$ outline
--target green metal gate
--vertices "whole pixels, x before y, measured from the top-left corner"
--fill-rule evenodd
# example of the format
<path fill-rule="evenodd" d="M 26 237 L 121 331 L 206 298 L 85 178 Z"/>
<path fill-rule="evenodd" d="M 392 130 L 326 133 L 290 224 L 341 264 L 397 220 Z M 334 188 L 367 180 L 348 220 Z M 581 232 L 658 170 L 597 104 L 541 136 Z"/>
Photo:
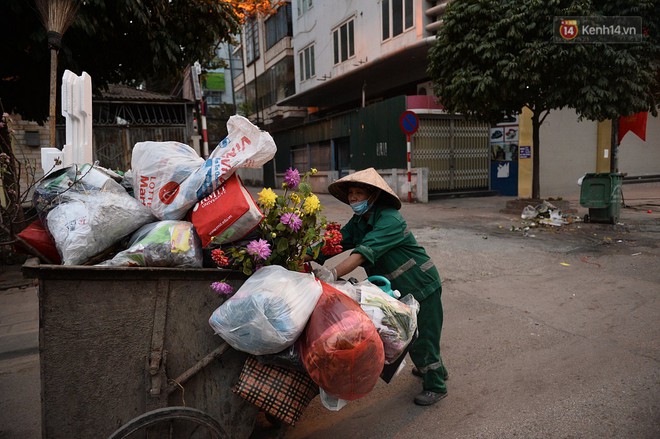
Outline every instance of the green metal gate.
<path fill-rule="evenodd" d="M 429 169 L 428 186 L 429 192 L 482 190 L 489 188 L 490 149 L 489 144 L 489 124 L 455 117 L 419 115 L 420 122 L 418 131 L 411 138 L 411 167 L 425 167 Z"/>

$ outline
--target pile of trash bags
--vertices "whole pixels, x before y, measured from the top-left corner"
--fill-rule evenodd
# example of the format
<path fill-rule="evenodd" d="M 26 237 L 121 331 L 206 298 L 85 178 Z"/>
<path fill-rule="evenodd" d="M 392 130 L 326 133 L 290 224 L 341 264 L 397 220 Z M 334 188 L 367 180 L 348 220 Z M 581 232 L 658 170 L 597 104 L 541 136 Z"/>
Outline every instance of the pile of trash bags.
<path fill-rule="evenodd" d="M 33 205 L 39 218 L 18 235 L 28 250 L 46 262 L 65 265 L 79 265 L 200 268 L 204 266 L 203 251 L 218 238 L 232 242 L 245 238 L 259 225 L 263 215 L 235 172 L 241 167 L 258 168 L 273 158 L 277 148 L 271 136 L 240 116 L 232 116 L 227 123 L 228 135 L 205 161 L 188 145 L 175 142 L 139 142 L 133 149 L 131 169 L 122 174 L 91 164 L 73 165 L 48 173 L 34 189 Z M 319 388 L 324 406 L 337 411 L 348 402 L 368 395 L 381 377 L 388 383 L 404 365 L 403 359 L 416 335 L 419 303 L 409 294 L 398 300 L 370 281 L 321 283 L 312 273 L 295 272 L 278 265 L 269 265 L 256 270 L 233 296 L 224 301 L 210 316 L 209 323 L 213 330 L 235 349 L 257 356 L 260 361 L 306 372 Z"/>
<path fill-rule="evenodd" d="M 236 240 L 241 239 L 258 226 L 263 216 L 235 171 L 240 168 L 259 168 L 275 156 L 276 146 L 270 134 L 261 130 L 242 116 L 233 115 L 227 123 L 228 135 L 204 161 L 191 146 L 176 142 L 139 142 L 134 146 L 130 170 L 123 174 L 90 164 L 76 164 L 47 174 L 34 188 L 33 204 L 39 219 L 18 235 L 30 254 L 36 254 L 45 262 L 68 265 L 203 267 L 202 249 L 217 235 L 230 236 Z"/>
<path fill-rule="evenodd" d="M 215 310 L 208 321 L 213 330 L 235 349 L 255 355 L 265 363 L 295 370 L 304 370 L 319 387 L 323 405 L 330 410 L 339 410 L 348 402 L 365 396 L 372 391 L 380 377 L 387 382 L 405 365 L 403 359 L 416 333 L 419 304 L 410 293 L 398 301 L 369 281 L 354 283 L 342 280 L 326 284 L 310 273 L 295 272 L 276 265 L 261 268 L 248 278 L 238 291 Z M 386 365 L 395 365 L 395 373 L 384 376 Z"/>

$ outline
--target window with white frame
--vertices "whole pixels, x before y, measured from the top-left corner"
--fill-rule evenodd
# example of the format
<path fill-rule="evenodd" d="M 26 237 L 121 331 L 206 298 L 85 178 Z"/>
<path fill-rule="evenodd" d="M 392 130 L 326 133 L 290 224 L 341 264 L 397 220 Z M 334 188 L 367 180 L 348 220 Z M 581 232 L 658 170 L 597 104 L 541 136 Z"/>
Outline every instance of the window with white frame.
<path fill-rule="evenodd" d="M 315 76 L 314 44 L 312 44 L 299 52 L 299 60 L 300 80 L 301 82 L 309 79 Z"/>
<path fill-rule="evenodd" d="M 383 41 L 396 36 L 413 27 L 414 17 L 414 11 L 413 6 L 414 0 L 382 0 L 381 5 L 382 9 L 382 39 Z"/>
<path fill-rule="evenodd" d="M 296 0 L 297 8 L 297 16 L 299 17 L 302 15 L 311 8 L 313 4 L 313 0 Z"/>
<path fill-rule="evenodd" d="M 340 26 L 333 31 L 334 60 L 334 64 L 338 64 L 347 60 L 355 55 L 354 28 L 354 19 L 351 19 Z"/>

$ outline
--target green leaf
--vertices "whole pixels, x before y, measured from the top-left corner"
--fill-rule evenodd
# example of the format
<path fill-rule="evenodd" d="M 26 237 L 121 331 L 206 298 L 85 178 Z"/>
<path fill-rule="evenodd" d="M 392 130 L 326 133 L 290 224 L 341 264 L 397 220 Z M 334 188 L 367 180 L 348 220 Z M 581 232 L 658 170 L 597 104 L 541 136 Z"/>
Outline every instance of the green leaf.
<path fill-rule="evenodd" d="M 283 253 L 287 251 L 288 249 L 288 240 L 285 238 L 281 238 L 277 240 L 276 251 L 279 253 Z"/>

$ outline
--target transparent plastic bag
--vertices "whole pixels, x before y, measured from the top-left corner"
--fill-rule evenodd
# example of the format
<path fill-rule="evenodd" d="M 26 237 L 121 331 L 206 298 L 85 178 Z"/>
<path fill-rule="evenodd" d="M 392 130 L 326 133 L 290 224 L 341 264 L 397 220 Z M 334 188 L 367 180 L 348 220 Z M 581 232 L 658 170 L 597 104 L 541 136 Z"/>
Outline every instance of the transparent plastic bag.
<path fill-rule="evenodd" d="M 202 268 L 203 257 L 201 243 L 192 224 L 184 221 L 165 220 L 144 225 L 134 233 L 129 241 L 127 249 L 119 253 L 111 259 L 97 265 L 106 266 L 130 266 L 153 267 L 177 267 Z"/>
<path fill-rule="evenodd" d="M 411 340 L 417 328 L 417 314 L 419 310 L 419 303 L 410 293 L 398 300 L 387 293 L 380 287 L 367 280 L 353 284 L 345 281 L 333 282 L 329 284 L 360 304 L 361 308 L 369 317 L 376 328 L 383 343 L 385 355 L 385 364 L 390 364 L 398 359 Z"/>
<path fill-rule="evenodd" d="M 292 345 L 301 334 L 321 295 L 322 287 L 312 274 L 296 272 L 275 265 L 261 268 L 248 278 L 235 294 L 214 311 L 209 320 L 210 327 L 235 349 L 257 355 L 273 354 L 279 352 Z"/>

